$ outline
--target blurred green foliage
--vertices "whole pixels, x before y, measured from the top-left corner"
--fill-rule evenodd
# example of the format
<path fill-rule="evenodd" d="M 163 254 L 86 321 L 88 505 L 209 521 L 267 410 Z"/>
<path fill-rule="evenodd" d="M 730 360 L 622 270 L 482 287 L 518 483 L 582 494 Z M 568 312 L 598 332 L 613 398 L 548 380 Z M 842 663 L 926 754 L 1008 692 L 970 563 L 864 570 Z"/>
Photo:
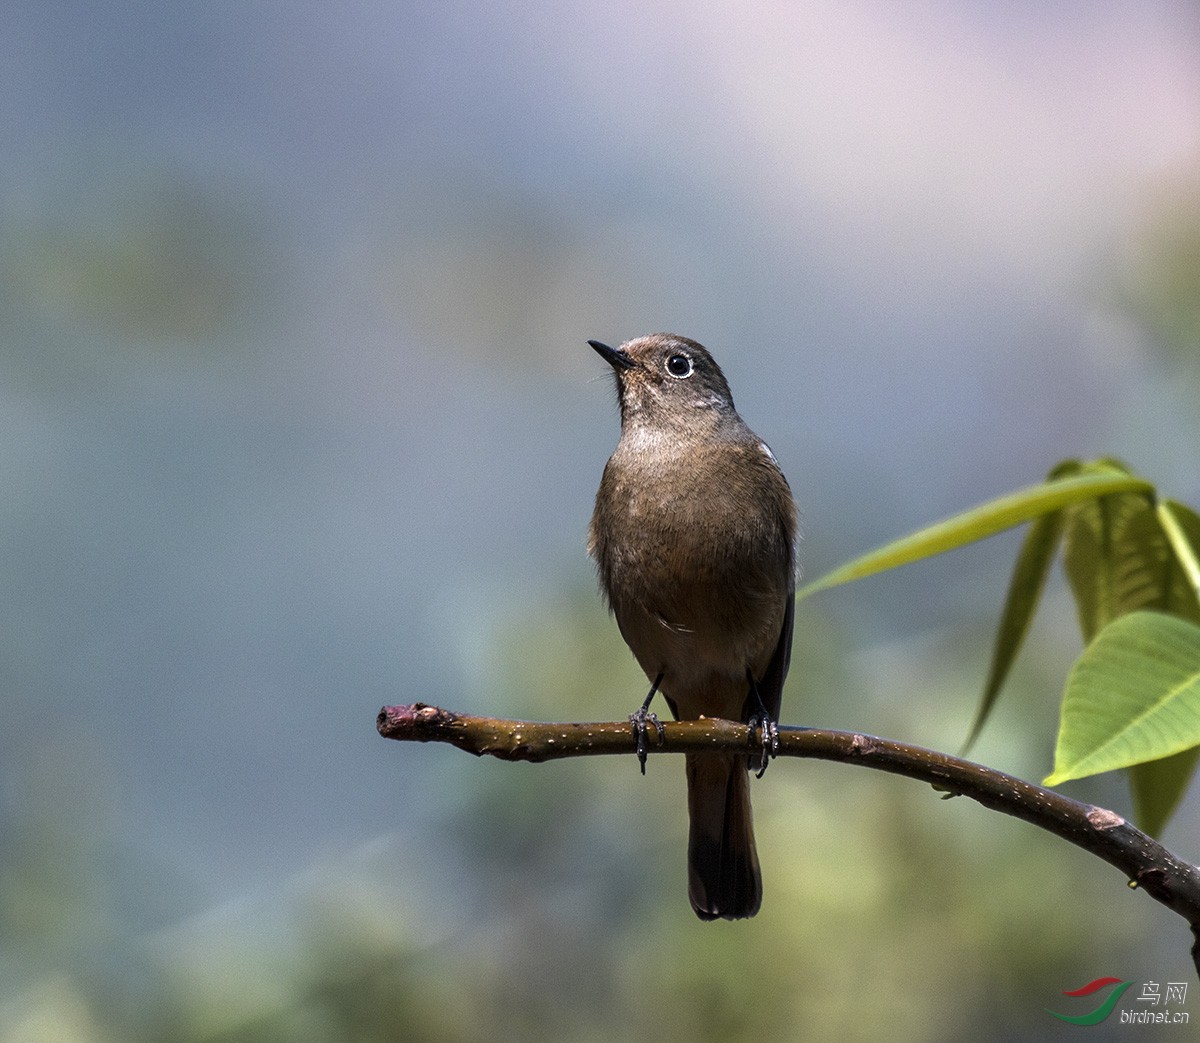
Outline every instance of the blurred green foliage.
<path fill-rule="evenodd" d="M 7 312 L 5 333 L 0 338 L 0 358 L 10 380 L 19 373 L 26 387 L 75 386 L 99 373 L 121 374 L 160 355 L 193 361 L 224 357 L 243 350 L 248 336 L 270 311 L 280 287 L 284 260 L 272 246 L 280 234 L 272 226 L 272 209 L 249 184 L 235 184 L 171 164 L 106 160 L 102 154 L 88 154 L 86 161 L 93 164 L 85 193 L 69 176 L 41 185 L 40 205 L 0 215 L 0 232 L 6 245 L 0 252 L 0 302 Z"/>
<path fill-rule="evenodd" d="M 1189 166 L 1159 187 L 1143 208 L 1143 216 L 1130 238 L 1120 292 L 1125 308 L 1143 324 L 1151 334 L 1153 344 L 1168 354 L 1196 379 L 1200 377 L 1200 190 L 1195 166 Z"/>

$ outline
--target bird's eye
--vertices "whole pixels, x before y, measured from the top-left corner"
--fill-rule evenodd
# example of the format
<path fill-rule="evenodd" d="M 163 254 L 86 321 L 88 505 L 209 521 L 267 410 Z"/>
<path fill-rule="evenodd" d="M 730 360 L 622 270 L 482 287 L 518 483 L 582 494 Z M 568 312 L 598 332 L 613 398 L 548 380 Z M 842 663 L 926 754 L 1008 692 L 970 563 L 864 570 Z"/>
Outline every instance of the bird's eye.
<path fill-rule="evenodd" d="M 690 375 L 693 371 L 693 365 L 691 360 L 687 355 L 678 353 L 670 356 L 666 362 L 666 368 L 669 374 L 677 378 L 684 378 Z"/>

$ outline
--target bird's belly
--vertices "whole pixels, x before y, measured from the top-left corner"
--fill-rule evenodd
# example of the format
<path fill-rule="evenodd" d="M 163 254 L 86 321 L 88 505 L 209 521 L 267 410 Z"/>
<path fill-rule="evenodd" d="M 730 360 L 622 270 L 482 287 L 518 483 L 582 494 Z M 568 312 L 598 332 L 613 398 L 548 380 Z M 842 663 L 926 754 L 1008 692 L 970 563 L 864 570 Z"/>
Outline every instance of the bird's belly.
<path fill-rule="evenodd" d="M 780 597 L 777 611 L 757 616 L 750 627 L 731 627 L 719 612 L 699 612 L 694 602 L 686 623 L 676 623 L 638 606 L 615 607 L 620 631 L 649 679 L 663 675 L 661 689 L 676 705 L 679 716 L 684 719 L 709 716 L 739 719 L 748 693 L 747 670 L 761 678 L 773 654 L 783 622 L 784 604 Z"/>

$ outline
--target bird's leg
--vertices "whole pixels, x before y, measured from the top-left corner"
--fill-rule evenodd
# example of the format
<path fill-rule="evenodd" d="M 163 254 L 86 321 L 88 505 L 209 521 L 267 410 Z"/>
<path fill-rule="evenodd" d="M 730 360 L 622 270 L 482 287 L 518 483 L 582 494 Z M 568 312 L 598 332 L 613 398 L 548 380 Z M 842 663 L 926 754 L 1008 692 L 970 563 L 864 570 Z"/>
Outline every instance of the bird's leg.
<path fill-rule="evenodd" d="M 760 765 L 755 777 L 760 779 L 765 774 L 770 758 L 776 755 L 779 743 L 777 722 L 772 719 L 766 707 L 751 669 L 748 667 L 746 673 L 751 695 L 758 706 L 758 712 L 751 716 L 748 723 L 751 735 L 751 743 L 754 744 L 754 733 L 761 728 L 759 740 L 761 746 Z"/>
<path fill-rule="evenodd" d="M 645 776 L 647 753 L 646 744 L 647 724 L 653 725 L 657 734 L 657 743 L 660 748 L 665 744 L 665 730 L 657 715 L 649 711 L 649 707 L 662 681 L 664 675 L 661 671 L 655 679 L 649 692 L 639 710 L 629 716 L 637 746 L 637 753 L 641 768 L 641 773 Z"/>

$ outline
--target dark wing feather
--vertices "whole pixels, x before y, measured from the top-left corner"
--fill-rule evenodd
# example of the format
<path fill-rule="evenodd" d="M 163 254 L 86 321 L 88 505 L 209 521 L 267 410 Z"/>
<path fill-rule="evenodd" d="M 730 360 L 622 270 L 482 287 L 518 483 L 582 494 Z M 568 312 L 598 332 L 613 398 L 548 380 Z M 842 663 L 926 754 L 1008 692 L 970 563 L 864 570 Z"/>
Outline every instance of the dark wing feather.
<path fill-rule="evenodd" d="M 794 593 L 789 589 L 786 602 L 784 618 L 777 644 L 763 677 L 758 680 L 759 695 L 771 719 L 778 722 L 780 718 L 783 687 L 790 663 L 793 635 L 795 600 Z M 743 707 L 742 718 L 747 721 L 760 710 L 753 693 L 750 693 Z"/>

